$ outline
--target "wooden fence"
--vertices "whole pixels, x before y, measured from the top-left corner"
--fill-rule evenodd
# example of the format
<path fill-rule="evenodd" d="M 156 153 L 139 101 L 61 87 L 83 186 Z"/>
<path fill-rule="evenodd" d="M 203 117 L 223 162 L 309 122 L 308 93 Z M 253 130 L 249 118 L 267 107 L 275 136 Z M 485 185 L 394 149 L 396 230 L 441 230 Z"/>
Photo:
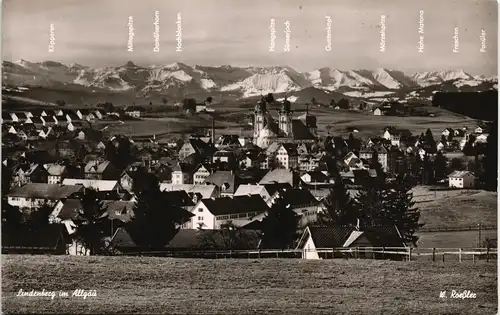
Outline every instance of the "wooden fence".
<path fill-rule="evenodd" d="M 179 258 L 233 259 L 254 259 L 277 258 L 327 259 L 373 259 L 406 261 L 463 262 L 469 261 L 473 263 L 481 261 L 489 262 L 497 260 L 497 248 L 417 248 L 395 247 L 359 247 L 355 248 L 337 248 L 299 249 L 288 249 L 280 250 L 272 249 L 250 250 L 202 250 L 162 251 L 150 251 L 122 253 L 117 255 L 146 256 L 170 257 Z"/>
<path fill-rule="evenodd" d="M 473 225 L 471 226 L 467 226 L 447 227 L 443 227 L 425 228 L 425 227 L 419 230 L 419 232 L 459 232 L 466 231 L 493 230 L 497 230 L 497 226 L 493 225 L 481 225 L 480 227 L 477 225 Z"/>

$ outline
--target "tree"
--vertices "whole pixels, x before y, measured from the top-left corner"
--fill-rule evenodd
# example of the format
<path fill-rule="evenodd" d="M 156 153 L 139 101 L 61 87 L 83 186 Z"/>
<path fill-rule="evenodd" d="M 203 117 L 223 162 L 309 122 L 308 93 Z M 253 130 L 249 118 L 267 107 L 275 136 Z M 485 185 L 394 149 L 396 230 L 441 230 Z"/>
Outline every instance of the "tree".
<path fill-rule="evenodd" d="M 211 104 L 213 100 L 214 99 L 210 96 L 209 95 L 206 99 L 206 103 L 209 104 Z"/>
<path fill-rule="evenodd" d="M 274 96 L 272 93 L 268 93 L 264 99 L 266 102 L 270 104 L 274 102 L 275 101 Z"/>
<path fill-rule="evenodd" d="M 357 217 L 359 220 L 360 225 L 367 226 L 379 225 L 384 223 L 384 208 L 382 196 L 383 188 L 373 182 L 368 181 L 361 187 L 355 200 L 355 206 Z"/>
<path fill-rule="evenodd" d="M 183 100 L 183 109 L 184 111 L 188 111 L 195 112 L 196 110 L 196 100 L 192 98 L 186 98 L 184 99 Z"/>
<path fill-rule="evenodd" d="M 273 202 L 271 207 L 262 222 L 263 242 L 267 247 L 284 249 L 287 248 L 293 248 L 295 240 L 296 240 L 299 217 L 282 197 L 278 196 Z"/>
<path fill-rule="evenodd" d="M 131 222 L 127 223 L 126 229 L 129 231 L 131 236 L 138 245 L 145 248 L 163 248 L 173 237 L 177 233 L 179 225 L 183 223 L 185 219 L 184 210 L 178 205 L 172 203 L 159 188 L 159 182 L 150 177 L 148 187 L 142 187 L 137 193 L 138 199 L 134 213 L 134 218 Z"/>
<path fill-rule="evenodd" d="M 488 129 L 490 133 L 487 138 L 487 141 L 484 152 L 484 156 L 482 160 L 482 167 L 484 171 L 480 179 L 484 184 L 486 189 L 492 191 L 497 191 L 498 173 L 498 122 L 496 118 L 494 121 L 488 124 Z"/>
<path fill-rule="evenodd" d="M 387 190 L 386 200 L 384 201 L 384 205 L 386 218 L 382 219 L 388 223 L 395 225 L 398 229 L 403 239 L 407 244 L 411 243 L 416 245 L 418 238 L 415 234 L 424 224 L 419 223 L 420 213 L 418 209 L 414 206 L 413 195 L 411 191 L 413 185 L 412 180 L 410 177 L 404 174 L 401 174 L 397 176 L 391 190 Z"/>
<path fill-rule="evenodd" d="M 317 103 L 315 98 L 313 96 L 311 99 L 311 103 L 312 105 L 316 105 Z"/>
<path fill-rule="evenodd" d="M 166 105 L 168 102 L 168 100 L 164 97 L 163 96 L 161 100 L 164 105 Z"/>
<path fill-rule="evenodd" d="M 49 217 L 53 210 L 53 207 L 52 207 L 47 204 L 43 204 L 42 206 L 37 209 L 32 209 L 26 221 L 26 222 L 28 226 L 31 231 L 40 231 L 45 229 L 49 224 Z"/>
<path fill-rule="evenodd" d="M 13 206 L 8 203 L 7 198 L 2 198 L 1 202 L 2 212 L 1 218 L 2 220 L 2 229 L 7 228 L 15 228 L 19 226 L 21 224 L 22 220 L 22 215 L 18 207 Z"/>
<path fill-rule="evenodd" d="M 65 106 L 66 104 L 67 103 L 63 100 L 57 100 L 56 103 L 56 105 L 61 106 Z"/>
<path fill-rule="evenodd" d="M 340 107 L 338 108 L 344 109 L 348 109 L 349 107 L 349 101 L 347 99 L 343 98 L 337 103 L 339 104 L 336 104 Z"/>
<path fill-rule="evenodd" d="M 446 178 L 447 176 L 447 169 L 448 159 L 441 153 L 443 152 L 438 152 L 435 158 L 434 163 L 434 176 L 436 180 L 441 180 Z"/>
<path fill-rule="evenodd" d="M 325 200 L 325 206 L 326 208 L 324 213 L 320 214 L 319 221 L 324 224 L 331 225 L 354 225 L 358 216 L 354 206 L 354 201 L 351 197 L 343 182 L 338 177 Z"/>
<path fill-rule="evenodd" d="M 150 100 L 149 104 L 151 107 L 153 105 L 151 101 Z"/>
<path fill-rule="evenodd" d="M 436 143 L 433 136 L 432 131 L 428 128 L 424 136 L 424 149 L 429 153 L 434 153 L 437 151 L 436 147 Z"/>
<path fill-rule="evenodd" d="M 336 105 L 336 103 L 334 99 L 331 99 L 330 104 L 330 106 L 335 107 Z"/>
<path fill-rule="evenodd" d="M 460 171 L 465 170 L 466 166 L 463 159 L 457 158 L 452 158 L 450 164 L 450 171 L 456 171 L 456 170 Z"/>
<path fill-rule="evenodd" d="M 101 216 L 98 194 L 96 190 L 85 188 L 83 196 L 80 198 L 83 210 L 80 214 L 79 223 L 73 236 L 73 238 L 77 244 L 82 245 L 85 249 L 90 250 L 90 254 L 100 254 L 105 251 L 105 247 L 104 236 L 105 238 L 103 220 Z"/>

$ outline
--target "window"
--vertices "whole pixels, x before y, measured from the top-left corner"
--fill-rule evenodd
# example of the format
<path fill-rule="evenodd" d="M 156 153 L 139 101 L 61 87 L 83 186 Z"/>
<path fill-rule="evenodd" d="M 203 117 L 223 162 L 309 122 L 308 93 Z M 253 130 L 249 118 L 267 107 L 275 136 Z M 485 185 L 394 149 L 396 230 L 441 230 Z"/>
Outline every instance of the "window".
<path fill-rule="evenodd" d="M 203 208 L 198 208 L 198 212 L 203 212 Z"/>
<path fill-rule="evenodd" d="M 202 216 L 198 216 L 198 220 L 201 221 L 203 221 L 203 217 Z"/>

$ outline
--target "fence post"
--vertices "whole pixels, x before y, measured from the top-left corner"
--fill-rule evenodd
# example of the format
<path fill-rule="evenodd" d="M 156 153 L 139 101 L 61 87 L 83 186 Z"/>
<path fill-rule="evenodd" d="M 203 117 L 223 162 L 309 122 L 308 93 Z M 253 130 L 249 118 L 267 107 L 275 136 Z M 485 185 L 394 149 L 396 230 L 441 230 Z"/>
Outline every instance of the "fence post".
<path fill-rule="evenodd" d="M 356 252 L 355 256 L 358 260 L 359 258 L 359 247 L 356 247 Z"/>
<path fill-rule="evenodd" d="M 487 264 L 489 261 L 489 252 L 490 248 L 488 246 L 487 249 L 486 258 Z"/>
<path fill-rule="evenodd" d="M 459 261 L 461 264 L 462 260 L 462 248 L 459 248 Z"/>
<path fill-rule="evenodd" d="M 372 248 L 372 259 L 375 259 L 375 251 L 373 247 Z"/>
<path fill-rule="evenodd" d="M 412 247 L 409 247 L 409 252 L 408 261 L 411 261 L 412 251 Z"/>
<path fill-rule="evenodd" d="M 259 247 L 258 253 L 258 257 L 260 260 L 261 256 L 261 250 Z"/>
<path fill-rule="evenodd" d="M 445 253 L 443 253 L 442 257 L 442 261 L 445 262 Z"/>
<path fill-rule="evenodd" d="M 333 247 L 332 249 L 332 259 L 336 258 L 335 257 L 335 252 Z"/>
<path fill-rule="evenodd" d="M 435 262 L 435 250 L 437 249 L 433 248 L 432 255 L 432 261 Z"/>
<path fill-rule="evenodd" d="M 385 252 L 385 247 L 382 247 L 382 253 L 383 251 L 382 255 L 384 260 L 386 259 Z"/>
<path fill-rule="evenodd" d="M 472 254 L 472 262 L 475 263 L 475 254 Z"/>

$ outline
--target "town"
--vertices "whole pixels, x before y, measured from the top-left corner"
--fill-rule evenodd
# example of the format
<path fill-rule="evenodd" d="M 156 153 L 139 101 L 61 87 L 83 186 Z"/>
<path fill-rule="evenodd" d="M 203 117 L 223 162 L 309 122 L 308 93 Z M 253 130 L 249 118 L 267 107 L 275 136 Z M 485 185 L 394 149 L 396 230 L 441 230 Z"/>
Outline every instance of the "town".
<path fill-rule="evenodd" d="M 453 125 L 434 136 L 429 128 L 414 136 L 409 130 L 387 126 L 368 139 L 357 138 L 355 129 L 346 137 L 318 134 L 317 118 L 307 109 L 302 115 L 294 116 L 293 105 L 287 98 L 277 102 L 271 93 L 259 100 L 252 111 L 253 137 L 215 132 L 215 118 L 206 134 L 193 134 L 174 141 L 160 143 L 154 137 L 140 141 L 123 135 L 108 135 L 105 128 L 95 129 L 95 121 L 111 120 L 123 122 L 141 118 L 142 106 L 116 107 L 109 103 L 90 108 L 64 108 L 2 112 L 3 143 L 2 200 L 4 235 L 2 250 L 6 253 L 38 252 L 77 255 L 106 255 L 164 250 L 165 251 L 288 249 L 303 250 L 302 258 L 320 258 L 320 254 L 309 250 L 326 247 L 416 247 L 418 238 L 415 233 L 428 222 L 421 222 L 418 210 L 412 205 L 413 187 L 425 185 L 452 191 L 485 188 L 490 184 L 487 179 L 488 127 L 484 125 L 471 129 Z M 325 229 L 331 230 L 330 237 L 342 231 L 343 237 L 322 240 L 323 246 L 307 240 Z M 224 243 L 226 231 L 238 231 L 237 241 Z M 398 207 L 398 213 L 384 213 L 391 207 Z M 380 116 L 383 104 L 372 111 Z M 195 111 L 194 107 L 184 106 L 182 110 Z"/>

